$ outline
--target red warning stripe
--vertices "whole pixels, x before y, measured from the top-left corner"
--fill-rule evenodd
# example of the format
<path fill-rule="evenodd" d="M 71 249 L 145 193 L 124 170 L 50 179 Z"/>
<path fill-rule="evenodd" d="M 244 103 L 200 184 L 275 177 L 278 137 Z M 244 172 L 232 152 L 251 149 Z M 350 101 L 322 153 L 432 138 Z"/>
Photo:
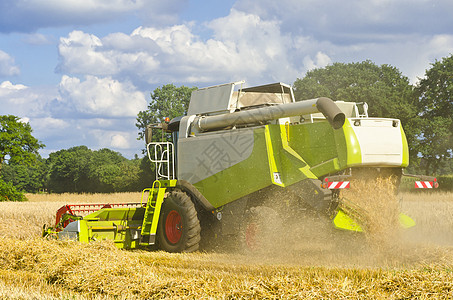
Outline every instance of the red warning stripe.
<path fill-rule="evenodd" d="M 327 188 L 330 189 L 342 189 L 349 188 L 350 186 L 350 182 L 348 181 L 339 181 L 337 182 L 333 181 L 335 182 L 328 182 Z"/>
<path fill-rule="evenodd" d="M 427 181 L 415 181 L 415 188 L 429 188 L 429 189 L 433 188 L 434 185 L 433 182 Z"/>

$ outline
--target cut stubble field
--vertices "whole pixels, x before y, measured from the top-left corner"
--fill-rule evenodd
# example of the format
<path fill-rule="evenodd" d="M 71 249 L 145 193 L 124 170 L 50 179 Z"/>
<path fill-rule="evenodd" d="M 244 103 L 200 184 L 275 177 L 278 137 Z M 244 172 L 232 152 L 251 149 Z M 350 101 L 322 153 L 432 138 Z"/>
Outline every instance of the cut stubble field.
<path fill-rule="evenodd" d="M 184 254 L 172 254 L 159 251 L 136 250 L 132 251 L 117 250 L 108 240 L 86 244 L 70 241 L 45 240 L 40 237 L 43 224 L 53 224 L 56 210 L 64 204 L 75 203 L 97 203 L 140 202 L 141 193 L 123 193 L 125 194 L 63 195 L 27 195 L 29 201 L 20 203 L 0 202 L 0 299 L 159 299 L 163 298 L 182 299 L 264 299 L 347 298 L 358 299 L 453 298 L 453 194 L 429 193 L 399 194 L 401 210 L 416 220 L 417 226 L 395 236 L 391 244 L 378 245 L 364 235 L 334 230 L 319 220 L 310 218 L 298 220 L 292 228 L 282 229 L 282 236 L 286 237 L 268 253 L 249 255 L 228 252 L 222 250 Z"/>

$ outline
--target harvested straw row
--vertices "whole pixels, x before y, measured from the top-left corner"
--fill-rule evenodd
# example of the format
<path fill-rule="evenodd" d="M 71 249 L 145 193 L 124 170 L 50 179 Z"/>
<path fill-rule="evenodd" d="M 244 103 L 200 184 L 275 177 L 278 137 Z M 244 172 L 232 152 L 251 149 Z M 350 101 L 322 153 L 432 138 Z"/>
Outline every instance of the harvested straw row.
<path fill-rule="evenodd" d="M 26 241 L 0 237 L 0 278 L 1 286 L 10 287 L 17 290 L 24 287 L 31 293 L 42 293 L 47 290 L 48 296 L 74 295 L 92 298 L 96 297 L 143 298 L 151 299 L 170 298 L 192 299 L 199 298 L 251 298 L 255 299 L 298 298 L 380 298 L 449 297 L 453 288 L 453 274 L 450 267 L 443 265 L 430 265 L 408 270 L 395 270 L 348 268 L 304 267 L 299 265 L 252 264 L 253 260 L 236 255 L 195 253 L 189 254 L 172 254 L 160 252 L 124 251 L 116 249 L 110 242 L 96 242 L 89 244 L 49 241 L 39 239 Z"/>

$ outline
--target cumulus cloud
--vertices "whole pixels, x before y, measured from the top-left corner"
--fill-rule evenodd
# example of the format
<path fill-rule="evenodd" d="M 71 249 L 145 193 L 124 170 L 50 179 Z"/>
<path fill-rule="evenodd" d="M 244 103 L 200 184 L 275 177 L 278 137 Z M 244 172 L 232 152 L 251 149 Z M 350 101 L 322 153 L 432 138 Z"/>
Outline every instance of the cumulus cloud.
<path fill-rule="evenodd" d="M 56 91 L 52 89 L 33 88 L 22 84 L 14 84 L 9 81 L 3 81 L 0 85 L 0 114 L 12 114 L 21 117 L 36 117 L 46 115 L 47 113 L 45 108 L 48 100 L 56 96 Z"/>
<path fill-rule="evenodd" d="M 4 95 L 8 94 L 15 91 L 22 90 L 27 88 L 27 86 L 20 84 L 16 84 L 16 85 L 9 81 L 5 81 L 0 84 L 0 97 Z"/>
<path fill-rule="evenodd" d="M 126 149 L 130 147 L 130 145 L 126 137 L 120 134 L 114 134 L 113 136 L 112 134 L 110 146 L 114 148 L 122 149 Z"/>
<path fill-rule="evenodd" d="M 135 117 L 139 111 L 146 109 L 147 102 L 143 93 L 139 91 L 129 82 L 120 82 L 109 77 L 103 78 L 99 78 L 95 76 L 88 75 L 84 81 L 77 78 L 64 75 L 61 80 L 59 87 L 61 97 L 61 101 L 70 103 L 78 113 L 94 116 L 115 117 Z"/>
<path fill-rule="evenodd" d="M 35 118 L 36 123 L 35 124 L 35 129 L 39 130 L 40 131 L 46 129 L 52 128 L 57 130 L 63 133 L 65 129 L 69 128 L 69 123 L 63 119 L 59 119 L 51 117 L 46 117 L 44 118 Z"/>
<path fill-rule="evenodd" d="M 160 63 L 154 57 L 154 50 L 156 47 L 152 41 L 120 33 L 111 34 L 102 39 L 94 35 L 85 33 L 81 31 L 73 31 L 65 38 L 61 38 L 58 48 L 60 58 L 60 62 L 56 70 L 61 73 L 98 75 L 105 76 L 119 75 L 123 74 L 130 77 L 137 77 L 141 74 L 155 71 Z"/>
<path fill-rule="evenodd" d="M 123 129 L 118 128 L 114 128 L 110 130 L 104 130 L 92 128 L 87 130 L 87 136 L 88 134 L 96 146 L 97 147 L 93 147 L 97 149 L 105 148 L 114 149 L 117 151 L 132 151 L 138 154 L 143 147 L 143 142 L 136 139 L 137 136 L 135 131 L 128 130 L 129 128 L 127 127 Z"/>
<path fill-rule="evenodd" d="M 57 117 L 46 116 L 44 117 L 36 117 L 28 118 L 33 129 L 33 135 L 40 140 L 44 141 L 47 146 L 52 145 L 64 145 L 63 141 L 67 143 L 72 140 L 73 142 L 77 140 L 77 134 L 73 132 L 74 129 L 71 125 L 71 120 L 62 119 Z"/>
<path fill-rule="evenodd" d="M 146 109 L 146 101 L 142 93 L 137 91 L 135 87 L 128 83 L 121 83 L 110 78 L 99 78 L 89 75 L 84 81 L 74 77 L 63 76 L 60 83 L 59 89 L 47 90 L 6 81 L 0 82 L 0 114 L 13 114 L 30 123 L 34 131 L 33 135 L 48 146 L 40 153 L 45 156 L 52 152 L 78 145 L 85 145 L 92 149 L 108 148 L 120 151 L 129 157 L 141 151 L 142 143 L 136 140 L 137 132 L 135 125 L 135 118 L 140 110 Z"/>
<path fill-rule="evenodd" d="M 314 61 L 310 56 L 306 56 L 304 59 L 304 65 L 307 70 L 311 70 L 313 69 L 326 67 L 328 65 L 332 63 L 332 62 L 329 56 L 321 52 L 317 52 Z"/>
<path fill-rule="evenodd" d="M 239 0 L 234 5 L 235 9 L 248 13 L 252 13 L 264 20 L 278 20 L 280 25 L 280 31 L 292 37 L 296 45 L 290 52 L 290 62 L 297 65 L 301 62 L 299 77 L 303 76 L 304 72 L 313 68 L 324 67 L 325 63 L 338 62 L 355 62 L 369 59 L 378 64 L 390 64 L 398 68 L 414 83 L 422 76 L 431 63 L 436 59 L 453 53 L 452 38 L 453 19 L 449 16 L 453 10 L 453 2 L 446 0 L 433 1 L 419 0 L 407 0 L 395 1 L 381 0 L 365 1 L 355 0 L 343 2 L 332 0 L 318 1 L 310 0 L 306 1 L 284 0 L 277 2 L 269 0 L 263 0 L 258 2 L 251 0 Z M 318 53 L 322 53 L 326 56 L 327 60 L 318 59 Z"/>
<path fill-rule="evenodd" d="M 50 0 L 46 1 L 38 0 L 17 0 L 13 1 L 0 1 L 0 32 L 34 32 L 40 28 L 98 24 L 133 16 L 140 15 L 145 22 L 153 24 L 165 22 L 169 20 L 175 21 L 177 18 L 177 14 L 186 0 L 178 0 L 169 2 L 156 0 L 116 0 L 104 1 L 82 0 Z"/>
<path fill-rule="evenodd" d="M 60 58 L 64 58 L 62 62 L 57 68 L 59 72 L 68 72 L 74 74 L 80 74 L 103 75 L 113 74 L 116 70 L 114 64 L 104 55 L 97 50 L 102 44 L 101 40 L 94 35 L 84 33 L 80 31 L 72 31 L 67 38 L 61 38 L 58 47 Z"/>
<path fill-rule="evenodd" d="M 140 26 L 130 34 L 120 33 L 113 33 L 103 37 L 79 31 L 73 31 L 66 37 L 60 39 L 59 50 L 60 61 L 57 69 L 59 73 L 81 75 L 86 74 L 130 81 L 141 90 L 147 90 L 150 86 L 171 83 L 194 84 L 200 86 L 244 79 L 250 84 L 258 84 L 275 81 L 292 82 L 309 70 L 323 67 L 336 61 L 345 62 L 361 61 L 370 59 L 379 64 L 391 64 L 400 68 L 412 80 L 418 76 L 414 73 L 429 67 L 429 53 L 436 51 L 438 55 L 446 55 L 453 50 L 450 41 L 453 35 L 439 34 L 430 42 L 425 36 L 414 33 L 403 34 L 405 29 L 397 29 L 395 33 L 388 33 L 384 30 L 374 31 L 373 26 L 385 26 L 385 22 L 376 17 L 372 20 L 364 16 L 355 16 L 347 22 L 341 21 L 342 26 L 346 24 L 360 28 L 360 33 L 354 29 L 342 28 L 334 22 L 341 22 L 332 17 L 334 9 L 319 10 L 315 15 L 314 8 L 320 8 L 317 2 L 305 2 L 284 0 L 284 5 L 266 1 L 258 8 L 251 2 L 239 0 L 227 16 L 215 19 L 202 24 L 190 23 L 160 27 Z M 375 1 L 367 6 L 358 2 L 353 3 L 362 11 L 380 8 L 379 15 L 386 16 L 396 5 L 391 1 Z M 332 2 L 332 7 L 338 8 L 338 15 L 352 13 L 352 4 L 345 5 L 349 10 Z M 328 39 L 322 32 L 332 30 L 338 33 L 336 37 Z M 296 16 L 300 24 L 285 30 Z M 195 32 L 210 31 L 210 38 L 204 38 Z M 420 9 L 422 2 L 416 2 L 415 6 Z M 305 19 L 315 18 L 312 24 Z"/>
<path fill-rule="evenodd" d="M 283 33 L 280 28 L 280 23 L 274 20 L 266 21 L 255 15 L 242 12 L 233 9 L 229 15 L 223 18 L 216 19 L 201 26 L 214 32 L 212 37 L 206 40 L 195 34 L 193 24 L 183 24 L 159 28 L 155 27 L 139 27 L 129 35 L 117 33 L 101 37 L 79 31 L 73 31 L 66 37 L 60 39 L 59 50 L 60 61 L 56 71 L 68 74 L 89 74 L 95 76 L 109 76 L 113 78 L 126 78 L 143 89 L 152 84 L 162 84 L 170 82 L 193 83 L 234 81 L 240 79 L 249 79 L 257 83 L 264 81 L 292 81 L 299 73 L 303 57 L 299 54 L 297 41 L 290 35 Z"/>
<path fill-rule="evenodd" d="M 45 145 L 54 141 L 58 142 L 60 140 L 68 138 L 65 131 L 68 127 L 67 122 L 60 118 L 51 116 L 51 112 L 49 109 L 49 104 L 58 94 L 56 89 L 47 89 L 31 87 L 21 84 L 14 84 L 9 81 L 0 82 L 0 115 L 15 115 L 25 122 L 29 122 L 33 129 L 33 135 L 41 141 L 45 141 Z"/>
<path fill-rule="evenodd" d="M 17 75 L 21 72 L 20 71 L 19 67 L 15 65 L 15 61 L 14 60 L 10 55 L 5 52 L 1 50 L 0 51 L 0 76 L 12 76 Z"/>

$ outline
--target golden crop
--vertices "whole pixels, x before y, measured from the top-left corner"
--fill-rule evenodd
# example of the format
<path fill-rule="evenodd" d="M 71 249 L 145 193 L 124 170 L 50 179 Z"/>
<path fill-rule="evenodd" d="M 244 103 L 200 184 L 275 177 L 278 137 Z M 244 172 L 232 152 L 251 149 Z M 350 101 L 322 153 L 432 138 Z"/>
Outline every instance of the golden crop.
<path fill-rule="evenodd" d="M 179 254 L 140 250 L 130 251 L 118 250 L 108 240 L 86 244 L 70 241 L 45 240 L 40 238 L 42 225 L 54 223 L 55 211 L 65 203 L 100 202 L 140 202 L 140 193 L 108 195 L 27 195 L 29 202 L 20 203 L 0 202 L 0 299 L 259 299 L 340 299 L 349 298 L 356 299 L 451 298 L 453 294 L 453 238 L 451 234 L 453 219 L 453 194 L 400 194 L 402 209 L 416 220 L 417 228 L 398 237 L 390 251 L 376 251 L 366 238 L 344 232 L 324 230 L 311 221 L 293 231 L 301 235 L 299 241 L 293 236 L 269 255 L 250 256 L 222 251 Z M 310 232 L 304 231 L 308 227 Z"/>

